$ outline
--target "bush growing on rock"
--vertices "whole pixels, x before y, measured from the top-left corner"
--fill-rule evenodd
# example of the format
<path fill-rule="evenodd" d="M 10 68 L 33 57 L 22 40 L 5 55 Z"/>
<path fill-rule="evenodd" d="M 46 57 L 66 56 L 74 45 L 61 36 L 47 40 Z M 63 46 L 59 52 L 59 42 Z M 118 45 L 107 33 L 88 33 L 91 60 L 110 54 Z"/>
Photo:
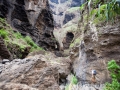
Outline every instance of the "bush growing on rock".
<path fill-rule="evenodd" d="M 5 19 L 1 18 L 0 19 L 0 36 L 4 39 L 4 43 L 6 47 L 7 45 L 7 48 L 13 56 L 13 58 L 24 58 L 25 56 L 26 55 L 31 52 L 35 50 L 44 50 L 36 44 L 34 42 L 31 38 L 30 36 L 25 36 L 27 37 L 22 36 L 21 33 L 17 32 L 13 30 L 12 29 L 7 23 Z"/>
<path fill-rule="evenodd" d="M 77 84 L 78 82 L 77 77 L 73 75 L 72 75 L 70 83 L 71 84 L 67 84 L 65 88 L 65 90 L 72 90 L 72 86 Z"/>
<path fill-rule="evenodd" d="M 1 29 L 0 30 L 0 35 L 3 39 L 7 39 L 8 34 L 7 30 L 6 32 L 3 28 Z"/>
<path fill-rule="evenodd" d="M 111 79 L 112 77 L 112 82 L 110 83 L 106 83 L 105 88 L 104 90 L 120 90 L 120 66 L 114 61 L 116 60 L 112 60 L 108 62 L 108 70 L 110 71 Z"/>

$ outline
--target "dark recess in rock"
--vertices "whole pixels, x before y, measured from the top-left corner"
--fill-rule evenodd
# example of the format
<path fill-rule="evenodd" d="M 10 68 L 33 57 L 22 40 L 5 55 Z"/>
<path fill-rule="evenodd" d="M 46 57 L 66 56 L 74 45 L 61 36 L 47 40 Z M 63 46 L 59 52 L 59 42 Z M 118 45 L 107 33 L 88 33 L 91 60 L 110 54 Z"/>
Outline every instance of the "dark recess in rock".
<path fill-rule="evenodd" d="M 17 4 L 25 5 L 24 0 L 16 0 Z"/>
<path fill-rule="evenodd" d="M 0 0 L 0 17 L 4 18 L 7 17 L 8 9 L 10 7 L 9 3 L 5 0 Z"/>
<path fill-rule="evenodd" d="M 65 24 L 69 21 L 73 19 L 75 16 L 74 14 L 67 14 L 66 13 L 65 18 L 63 22 L 63 24 Z"/>
<path fill-rule="evenodd" d="M 55 51 L 54 54 L 58 57 L 64 57 L 63 52 L 64 51 Z"/>
<path fill-rule="evenodd" d="M 75 35 L 71 32 L 68 32 L 66 35 L 66 37 L 64 41 L 63 40 L 64 49 L 68 49 L 72 40 L 73 40 L 74 36 Z"/>
<path fill-rule="evenodd" d="M 10 59 L 11 57 L 11 55 L 6 46 L 4 43 L 4 41 L 2 37 L 0 35 L 0 56 L 5 59 Z"/>
<path fill-rule="evenodd" d="M 11 17 L 12 21 L 14 18 L 19 20 L 23 22 L 28 22 L 27 16 L 25 10 L 23 6 L 15 5 L 15 7 L 12 13 Z M 21 12 L 22 12 L 22 13 L 21 14 Z"/>
<path fill-rule="evenodd" d="M 40 38 L 39 45 L 43 47 L 43 48 L 47 50 L 48 49 L 53 49 L 54 48 L 55 50 L 55 44 L 57 43 L 56 40 L 54 40 L 53 32 L 54 28 L 53 21 L 53 17 L 51 13 L 51 11 L 44 9 L 46 10 L 42 10 L 41 14 L 39 15 L 37 21 L 36 22 L 36 26 L 38 29 L 40 33 Z"/>

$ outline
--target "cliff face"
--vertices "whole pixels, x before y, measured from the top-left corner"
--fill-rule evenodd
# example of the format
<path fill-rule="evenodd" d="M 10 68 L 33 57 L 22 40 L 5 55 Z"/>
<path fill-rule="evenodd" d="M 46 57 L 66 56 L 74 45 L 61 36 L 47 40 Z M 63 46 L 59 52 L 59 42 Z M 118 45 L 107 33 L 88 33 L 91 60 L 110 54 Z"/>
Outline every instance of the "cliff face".
<path fill-rule="evenodd" d="M 59 43 L 59 46 L 61 47 L 57 47 L 62 50 L 63 49 L 68 49 L 70 44 L 74 36 L 74 31 L 77 30 L 78 19 L 80 15 L 79 14 L 79 6 L 86 0 L 69 0 L 65 1 L 61 0 L 46 0 L 42 1 L 38 0 L 20 0 L 22 1 L 14 0 L 1 0 L 0 3 L 0 16 L 3 17 L 7 18 L 8 23 L 14 28 L 14 31 L 19 31 L 22 35 L 26 36 L 27 35 L 31 36 L 34 41 L 40 46 L 47 50 L 48 49 L 55 49 L 55 46 L 58 46 L 56 39 Z M 72 33 L 72 35 L 73 37 L 70 37 L 68 32 Z M 54 36 L 53 35 L 53 31 L 55 32 Z M 55 36 L 55 38 L 53 37 Z M 73 25 L 75 26 L 72 26 Z"/>
<path fill-rule="evenodd" d="M 13 0 L 1 0 L 0 3 L 0 16 L 3 17 L 7 18 L 8 23 L 13 27 L 15 31 L 19 31 L 22 35 L 26 36 L 27 35 L 31 36 L 32 38 L 37 44 L 45 49 L 49 49 L 50 50 L 55 49 L 56 42 L 53 35 L 53 31 L 54 27 L 53 22 L 53 17 L 50 10 L 48 0 L 40 1 L 42 0 Z"/>
<path fill-rule="evenodd" d="M 83 35 L 83 39 L 80 43 L 79 52 L 77 51 L 79 53 L 79 57 L 76 58 L 74 63 L 73 65 L 74 71 L 79 79 L 79 86 L 83 89 L 89 90 L 90 88 L 89 86 L 91 86 L 92 89 L 93 87 L 93 90 L 96 88 L 100 90 L 103 90 L 104 83 L 106 82 L 110 82 L 111 79 L 110 78 L 109 72 L 107 68 L 107 65 L 108 61 L 112 60 L 112 59 L 116 60 L 117 63 L 120 63 L 119 59 L 120 57 L 120 50 L 119 52 L 120 46 L 120 40 L 119 42 L 120 36 L 120 24 L 117 22 L 120 22 L 120 21 L 117 21 L 115 24 L 111 25 L 103 25 L 95 26 L 91 21 L 88 25 L 87 29 L 84 33 Z M 91 71 L 93 70 L 96 70 L 97 72 L 96 79 L 96 83 L 93 85 L 90 84 L 94 83 L 91 81 L 92 75 Z M 86 85 L 90 85 L 88 86 Z"/>

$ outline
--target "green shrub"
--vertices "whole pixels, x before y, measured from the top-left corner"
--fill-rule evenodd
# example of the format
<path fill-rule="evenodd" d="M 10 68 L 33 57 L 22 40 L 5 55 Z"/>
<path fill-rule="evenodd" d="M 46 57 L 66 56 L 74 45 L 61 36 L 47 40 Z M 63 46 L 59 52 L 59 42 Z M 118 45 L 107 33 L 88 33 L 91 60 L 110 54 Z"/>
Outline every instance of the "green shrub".
<path fill-rule="evenodd" d="M 117 15 L 120 15 L 120 8 L 119 3 L 120 5 L 120 0 L 110 0 L 106 2 L 102 3 L 104 2 L 99 2 L 99 3 L 97 2 L 99 1 L 97 0 L 95 3 L 93 0 L 93 2 L 90 0 L 89 0 L 88 4 L 89 2 L 88 7 L 91 8 L 90 5 L 90 3 L 93 3 L 93 6 L 96 2 L 97 3 L 99 4 L 97 4 L 97 7 L 99 8 L 92 9 L 90 12 L 90 19 L 92 16 L 92 19 L 96 21 L 93 21 L 99 24 L 99 20 L 100 22 L 100 23 L 105 21 L 109 22 L 108 21 L 114 22 L 115 19 Z"/>
<path fill-rule="evenodd" d="M 103 90 L 120 90 L 120 81 L 119 83 L 117 79 L 112 79 L 112 83 L 106 83 L 105 85 L 105 89 Z"/>
<path fill-rule="evenodd" d="M 78 82 L 77 78 L 75 78 L 77 77 L 73 75 L 71 83 L 73 84 L 77 84 Z"/>
<path fill-rule="evenodd" d="M 33 48 L 37 48 L 37 46 L 32 39 L 28 36 L 26 36 L 25 39 L 26 41 L 29 45 L 35 47 Z"/>
<path fill-rule="evenodd" d="M 108 70 L 110 71 L 111 79 L 112 77 L 112 82 L 110 83 L 106 83 L 105 86 L 104 90 L 120 90 L 120 66 L 114 61 L 116 60 L 112 60 L 108 62 Z"/>
<path fill-rule="evenodd" d="M 0 29 L 0 35 L 3 39 L 7 39 L 8 33 L 5 29 Z"/>
<path fill-rule="evenodd" d="M 29 36 L 26 36 L 25 39 L 26 42 L 32 47 L 30 51 L 34 51 L 35 49 L 39 50 L 43 50 L 44 49 L 40 47 L 36 44 L 34 42 Z"/>
<path fill-rule="evenodd" d="M 17 55 L 18 58 L 21 58 L 22 57 L 22 53 L 25 52 L 26 48 L 30 48 L 30 51 L 27 52 L 31 52 L 35 50 L 44 50 L 36 44 L 35 44 L 33 40 L 28 36 L 25 37 L 21 35 L 22 34 L 18 32 L 14 32 L 10 25 L 8 25 L 5 19 L 1 18 L 0 19 L 0 35 L 4 40 L 5 45 L 7 46 L 9 51 L 12 53 Z M 16 53 L 14 53 L 14 49 L 15 50 L 19 51 Z M 16 54 L 18 54 L 19 52 L 19 55 Z"/>
<path fill-rule="evenodd" d="M 69 85 L 68 83 L 67 86 L 66 84 L 65 90 L 72 90 L 72 86 L 77 84 L 78 82 L 77 77 L 73 75 L 72 76 L 71 80 Z"/>
<path fill-rule="evenodd" d="M 13 34 L 15 35 L 14 36 L 18 39 L 20 39 L 24 37 L 20 34 L 22 33 L 17 32 Z"/>

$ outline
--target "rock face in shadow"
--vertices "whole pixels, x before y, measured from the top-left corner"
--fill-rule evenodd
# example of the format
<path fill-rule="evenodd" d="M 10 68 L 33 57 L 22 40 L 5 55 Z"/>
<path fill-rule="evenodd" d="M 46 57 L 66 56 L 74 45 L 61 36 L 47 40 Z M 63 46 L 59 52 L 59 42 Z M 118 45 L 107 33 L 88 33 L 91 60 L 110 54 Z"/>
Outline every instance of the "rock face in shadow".
<path fill-rule="evenodd" d="M 8 22 L 14 29 L 15 30 L 19 31 L 22 35 L 26 36 L 27 35 L 31 36 L 32 38 L 37 44 L 45 49 L 51 50 L 55 49 L 56 42 L 53 35 L 53 31 L 54 27 L 53 22 L 53 17 L 50 10 L 48 0 L 40 1 L 42 0 L 13 0 L 1 0 L 0 3 L 0 17 L 6 17 Z"/>
<path fill-rule="evenodd" d="M 72 39 L 73 41 L 74 35 L 72 32 L 68 32 L 66 35 L 66 37 L 64 41 L 63 42 L 64 49 L 69 49 L 69 47 L 71 43 Z"/>
<path fill-rule="evenodd" d="M 117 23 L 112 26 L 113 25 L 107 25 L 102 27 L 100 26 L 95 27 L 94 24 L 90 23 L 87 29 L 87 31 L 85 31 L 83 41 L 81 41 L 79 49 L 79 57 L 73 57 L 76 58 L 74 64 L 73 63 L 74 74 L 75 72 L 77 76 L 80 82 L 79 81 L 79 86 L 82 87 L 86 86 L 87 85 L 93 85 L 92 87 L 94 87 L 100 90 L 102 90 L 102 88 L 105 82 L 109 82 L 111 80 L 110 77 L 109 73 L 107 69 L 107 62 L 113 59 L 117 61 L 119 64 L 120 56 L 120 50 L 119 52 L 120 46 L 120 40 L 119 42 L 120 36 L 120 25 Z M 96 79 L 96 83 L 94 84 L 93 83 L 91 79 L 92 79 L 92 75 L 91 71 L 94 70 L 98 71 L 97 72 Z M 91 89 L 89 88 L 90 89 L 85 89 L 87 90 Z"/>
<path fill-rule="evenodd" d="M 6 46 L 4 43 L 4 41 L 2 37 L 0 35 L 0 56 L 1 58 L 10 59 L 11 57 L 11 55 Z"/>

